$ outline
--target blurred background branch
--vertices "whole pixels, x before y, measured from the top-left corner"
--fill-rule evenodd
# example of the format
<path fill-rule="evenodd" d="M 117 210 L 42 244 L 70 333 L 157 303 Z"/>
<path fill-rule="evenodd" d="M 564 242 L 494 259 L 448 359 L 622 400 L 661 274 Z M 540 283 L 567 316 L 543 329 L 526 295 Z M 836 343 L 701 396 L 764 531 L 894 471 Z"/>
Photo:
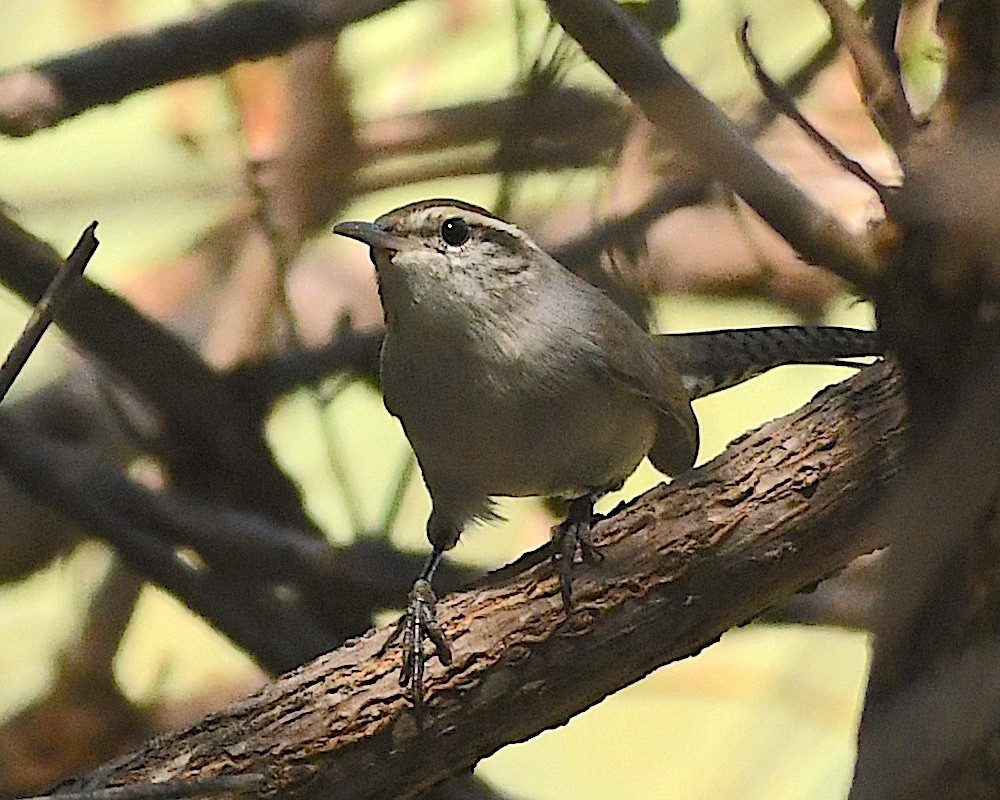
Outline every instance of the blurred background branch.
<path fill-rule="evenodd" d="M 283 53 L 308 39 L 334 35 L 347 25 L 390 8 L 400 0 L 322 0 L 313 3 L 300 0 L 264 0 L 260 2 L 235 2 L 202 12 L 186 20 L 150 31 L 110 38 L 94 46 L 0 76 L 0 95 L 5 98 L 0 110 L 0 132 L 12 136 L 27 136 L 94 107 L 118 102 L 131 94 L 182 79 L 218 73 L 240 62 L 254 60 Z"/>

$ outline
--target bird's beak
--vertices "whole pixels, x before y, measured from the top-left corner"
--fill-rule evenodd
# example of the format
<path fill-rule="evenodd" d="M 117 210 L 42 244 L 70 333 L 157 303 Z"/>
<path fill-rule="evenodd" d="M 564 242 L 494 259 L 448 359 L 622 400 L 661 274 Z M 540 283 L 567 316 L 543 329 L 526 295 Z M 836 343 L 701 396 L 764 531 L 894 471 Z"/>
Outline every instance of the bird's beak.
<path fill-rule="evenodd" d="M 404 238 L 383 230 L 372 223 L 360 221 L 346 221 L 337 224 L 332 228 L 333 233 L 357 240 L 367 244 L 372 248 L 396 251 L 407 248 L 408 242 Z"/>

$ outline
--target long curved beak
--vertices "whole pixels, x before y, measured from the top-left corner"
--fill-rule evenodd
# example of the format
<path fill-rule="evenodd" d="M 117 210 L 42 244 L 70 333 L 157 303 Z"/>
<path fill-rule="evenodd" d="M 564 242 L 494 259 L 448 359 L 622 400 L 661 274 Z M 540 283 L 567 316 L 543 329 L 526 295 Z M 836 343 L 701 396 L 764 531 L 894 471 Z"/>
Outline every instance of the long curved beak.
<path fill-rule="evenodd" d="M 359 221 L 346 221 L 337 224 L 332 228 L 333 233 L 357 240 L 369 245 L 370 247 L 395 251 L 405 249 L 409 244 L 404 238 L 383 230 L 369 222 Z"/>

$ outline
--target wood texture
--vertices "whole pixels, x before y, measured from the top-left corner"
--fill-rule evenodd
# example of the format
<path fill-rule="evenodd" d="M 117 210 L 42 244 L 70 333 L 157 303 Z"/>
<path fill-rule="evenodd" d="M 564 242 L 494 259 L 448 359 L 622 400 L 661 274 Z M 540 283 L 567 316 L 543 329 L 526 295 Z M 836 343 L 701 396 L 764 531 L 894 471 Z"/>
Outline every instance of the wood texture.
<path fill-rule="evenodd" d="M 900 462 L 905 413 L 900 379 L 887 364 L 878 363 L 826 391 L 800 410 L 736 441 L 724 454 L 666 487 L 659 486 L 600 523 L 594 534 L 606 557 L 603 563 L 579 566 L 575 587 L 578 605 L 567 620 L 560 605 L 558 582 L 547 560 L 522 569 L 508 567 L 477 588 L 446 597 L 438 612 L 454 649 L 454 664 L 446 672 L 435 661 L 427 671 L 427 713 L 420 726 L 396 680 L 398 647 L 378 655 L 388 630 L 377 630 L 305 665 L 254 694 L 184 730 L 155 738 L 127 757 L 62 786 L 63 790 L 240 773 L 263 773 L 268 795 L 343 799 L 408 797 L 504 746 L 556 726 L 665 663 L 698 653 L 730 628 L 750 620 L 774 602 L 833 573 L 859 555 L 884 544 L 882 531 L 862 523 Z"/>

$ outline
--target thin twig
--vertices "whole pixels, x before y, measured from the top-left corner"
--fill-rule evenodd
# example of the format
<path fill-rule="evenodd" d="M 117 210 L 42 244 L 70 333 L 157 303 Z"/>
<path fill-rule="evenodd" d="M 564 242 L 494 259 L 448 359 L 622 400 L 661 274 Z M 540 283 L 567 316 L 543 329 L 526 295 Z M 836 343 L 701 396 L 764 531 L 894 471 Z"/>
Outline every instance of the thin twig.
<path fill-rule="evenodd" d="M 213 475 L 213 491 L 226 491 L 246 506 L 296 524 L 308 524 L 296 487 L 277 467 L 261 433 L 261 420 L 267 409 L 246 405 L 221 392 L 217 375 L 181 339 L 143 315 L 117 295 L 84 277 L 79 283 L 77 297 L 60 312 L 60 326 L 64 333 L 122 378 L 162 414 L 166 428 L 184 442 L 197 445 L 197 459 L 183 463 L 187 470 L 196 460 L 199 477 Z M 64 261 L 60 255 L 0 212 L 0 281 L 24 300 L 36 303 Z M 190 454 L 187 445 L 180 452 Z M 168 460 L 178 453 L 167 453 Z"/>
<path fill-rule="evenodd" d="M 46 330 L 53 321 L 58 309 L 76 286 L 99 244 L 94 232 L 98 224 L 95 220 L 85 230 L 67 259 L 59 269 L 39 300 L 23 330 L 0 368 L 0 402 L 4 399 Z"/>
<path fill-rule="evenodd" d="M 816 0 L 830 18 L 833 31 L 850 53 L 857 69 L 863 101 L 879 131 L 894 150 L 902 156 L 908 142 L 918 126 L 912 115 L 899 77 L 889 66 L 881 50 L 866 30 L 854 9 L 844 0 Z"/>
<path fill-rule="evenodd" d="M 365 530 L 365 526 L 360 497 L 352 484 L 348 467 L 342 453 L 343 449 L 334 429 L 329 412 L 338 396 L 356 380 L 350 373 L 344 373 L 332 393 L 325 393 L 317 384 L 307 384 L 303 386 L 317 415 L 323 454 L 330 469 L 330 473 L 340 491 L 344 509 L 353 533 L 356 535 Z"/>
<path fill-rule="evenodd" d="M 164 412 L 175 412 L 179 418 L 198 418 L 198 414 L 211 415 L 214 423 L 218 424 L 222 406 L 216 392 L 215 379 L 209 369 L 182 340 L 138 312 L 121 298 L 98 284 L 85 279 L 81 282 L 79 295 L 73 304 L 65 308 L 60 320 L 61 329 L 78 345 L 106 364 Z M 47 285 L 55 276 L 64 260 L 51 248 L 0 212 L 0 280 L 8 289 L 27 302 L 34 303 L 40 299 Z"/>
<path fill-rule="evenodd" d="M 884 207 L 889 208 L 892 200 L 892 192 L 891 188 L 879 182 L 858 162 L 848 157 L 807 120 L 798 109 L 791 97 L 784 88 L 768 75 L 752 48 L 748 40 L 749 18 L 744 18 L 739 31 L 739 43 L 743 56 L 753 70 L 756 79 L 765 97 L 800 128 L 834 163 L 870 187 L 878 196 Z"/>
<path fill-rule="evenodd" d="M 552 254 L 561 262 L 568 266 L 591 261 L 597 258 L 600 252 L 623 242 L 634 241 L 641 235 L 659 218 L 681 206 L 696 203 L 702 199 L 708 187 L 708 180 L 703 170 L 691 167 L 675 166 L 669 170 L 665 170 L 666 176 L 649 199 L 633 211 L 610 218 L 594 225 L 585 233 L 560 245 Z M 793 97 L 805 92 L 820 72 L 832 62 L 840 46 L 833 37 L 816 50 L 810 59 L 790 75 L 786 82 L 786 89 Z M 755 139 L 763 133 L 775 118 L 776 110 L 770 103 L 757 103 L 740 124 L 741 129 L 748 138 Z"/>
<path fill-rule="evenodd" d="M 287 279 L 294 256 L 293 245 L 279 225 L 271 203 L 268 190 L 261 179 L 262 163 L 252 154 L 241 119 L 238 88 L 232 70 L 227 70 L 219 75 L 227 103 L 234 122 L 232 134 L 243 168 L 244 184 L 252 202 L 253 211 L 251 217 L 267 242 L 274 264 L 276 275 L 275 287 L 279 306 L 293 344 L 301 349 L 304 345 L 287 289 Z"/>

